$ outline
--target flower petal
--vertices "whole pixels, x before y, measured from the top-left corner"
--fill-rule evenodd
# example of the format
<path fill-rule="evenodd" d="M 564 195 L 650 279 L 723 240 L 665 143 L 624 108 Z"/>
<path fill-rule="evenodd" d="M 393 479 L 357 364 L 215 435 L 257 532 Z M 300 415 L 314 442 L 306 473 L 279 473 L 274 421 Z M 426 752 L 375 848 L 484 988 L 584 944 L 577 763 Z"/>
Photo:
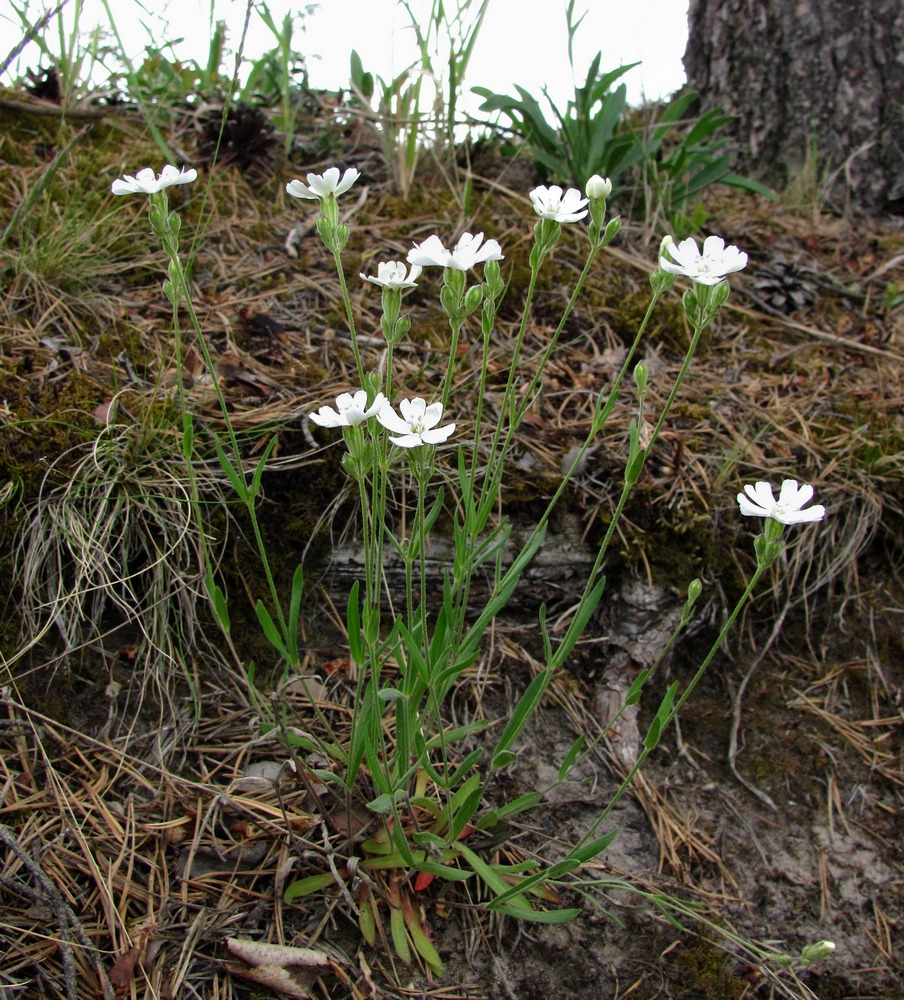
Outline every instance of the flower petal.
<path fill-rule="evenodd" d="M 407 262 L 412 265 L 425 266 L 446 266 L 451 255 L 437 235 L 433 234 L 420 245 L 416 244 L 407 254 Z"/>
<path fill-rule="evenodd" d="M 343 193 L 353 186 L 360 175 L 359 171 L 353 167 L 349 167 L 345 171 L 340 182 L 335 187 L 334 194 L 337 196 Z M 338 168 L 336 171 L 338 177 Z"/>
<path fill-rule="evenodd" d="M 397 414 L 390 403 L 386 402 L 377 413 L 377 419 L 380 424 L 392 433 L 405 435 L 409 434 L 410 430 L 409 424 Z"/>
<path fill-rule="evenodd" d="M 768 517 L 771 512 L 751 502 L 744 493 L 738 493 L 737 498 L 740 509 L 740 513 L 745 516 Z"/>
<path fill-rule="evenodd" d="M 438 444 L 444 442 L 455 430 L 456 424 L 453 423 L 440 428 L 428 429 L 422 432 L 420 436 L 425 444 Z"/>
<path fill-rule="evenodd" d="M 421 436 L 414 434 L 408 434 L 403 436 L 397 437 L 389 436 L 389 441 L 397 446 L 405 448 L 410 448 L 419 447 L 422 443 Z"/>
<path fill-rule="evenodd" d="M 822 520 L 825 516 L 826 511 L 824 505 L 814 505 L 808 508 L 788 514 L 782 519 L 786 524 L 807 523 Z"/>
<path fill-rule="evenodd" d="M 760 506 L 766 509 L 770 509 L 776 504 L 771 485 L 767 482 L 760 481 L 753 485 L 745 485 L 744 490 L 751 499 Z"/>
<path fill-rule="evenodd" d="M 704 239 L 702 256 L 711 256 L 720 257 L 725 249 L 725 243 L 723 238 L 715 235 L 710 235 Z"/>
<path fill-rule="evenodd" d="M 439 424 L 443 413 L 443 404 L 440 402 L 434 402 L 425 408 L 424 412 L 421 419 L 424 429 L 429 430 Z"/>
<path fill-rule="evenodd" d="M 311 191 L 298 179 L 294 179 L 286 185 L 286 190 L 288 194 L 298 199 L 311 200 L 318 200 L 318 195 Z"/>

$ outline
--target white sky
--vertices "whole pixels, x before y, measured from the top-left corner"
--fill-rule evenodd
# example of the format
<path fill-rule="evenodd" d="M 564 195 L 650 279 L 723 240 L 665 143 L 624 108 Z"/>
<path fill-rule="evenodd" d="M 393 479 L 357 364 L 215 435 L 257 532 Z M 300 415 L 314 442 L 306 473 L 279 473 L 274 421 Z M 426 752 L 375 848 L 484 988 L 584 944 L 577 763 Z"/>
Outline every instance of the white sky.
<path fill-rule="evenodd" d="M 598 51 L 602 52 L 600 68 L 605 71 L 642 59 L 642 64 L 624 77 L 631 101 L 666 96 L 685 82 L 681 59 L 686 42 L 688 0 L 576 0 L 576 15 L 589 9 L 575 39 L 575 64 L 579 83 L 583 83 L 589 63 Z M 554 100 L 562 106 L 572 92 L 564 13 L 566 0 L 491 0 L 465 81 L 465 89 L 479 85 L 504 94 L 513 94 L 516 82 L 540 99 L 542 86 L 547 86 Z M 365 69 L 388 80 L 415 61 L 417 53 L 407 13 L 395 0 L 321 0 L 318 10 L 304 18 L 293 40 L 306 57 L 312 87 L 333 90 L 348 85 L 350 50 L 357 49 Z M 212 0 L 108 0 L 131 58 L 140 56 L 152 37 L 158 45 L 162 40 L 184 36 L 187 42 L 176 50 L 178 56 L 206 62 Z M 230 46 L 238 45 L 247 0 L 214 0 L 214 19 L 227 21 Z M 23 33 L 10 0 L 0 0 L 0 59 Z M 254 12 L 244 53 L 252 60 L 275 45 L 275 40 Z M 86 30 L 94 24 L 107 24 L 101 0 L 84 0 L 82 23 Z M 278 25 L 287 10 L 303 10 L 304 2 L 269 0 L 269 8 Z M 38 63 L 38 53 L 30 47 L 11 70 L 14 74 Z M 29 18 L 35 20 L 53 0 L 30 0 Z M 427 18 L 432 0 L 410 0 L 411 9 Z M 541 7 L 543 16 L 524 13 L 528 7 Z M 76 0 L 71 0 L 64 15 L 71 19 Z M 469 109 L 475 110 L 480 101 L 472 97 Z"/>

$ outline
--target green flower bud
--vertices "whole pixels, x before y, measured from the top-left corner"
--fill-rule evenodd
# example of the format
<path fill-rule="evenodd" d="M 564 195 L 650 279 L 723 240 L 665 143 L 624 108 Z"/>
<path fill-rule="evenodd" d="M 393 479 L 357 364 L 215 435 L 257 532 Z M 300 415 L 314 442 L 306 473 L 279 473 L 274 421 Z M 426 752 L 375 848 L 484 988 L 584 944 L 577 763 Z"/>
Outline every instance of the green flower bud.
<path fill-rule="evenodd" d="M 465 313 L 469 315 L 479 308 L 483 300 L 484 289 L 482 285 L 475 285 L 468 289 L 464 301 Z"/>

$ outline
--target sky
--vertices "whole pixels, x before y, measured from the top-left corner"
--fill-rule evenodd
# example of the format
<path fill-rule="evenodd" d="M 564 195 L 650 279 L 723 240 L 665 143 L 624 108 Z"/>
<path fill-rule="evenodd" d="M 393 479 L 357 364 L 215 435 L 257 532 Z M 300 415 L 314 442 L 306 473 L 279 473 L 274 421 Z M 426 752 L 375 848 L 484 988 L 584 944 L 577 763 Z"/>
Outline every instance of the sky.
<path fill-rule="evenodd" d="M 624 77 L 631 102 L 667 96 L 685 82 L 681 61 L 687 37 L 687 0 L 575 0 L 575 17 L 588 10 L 574 41 L 574 60 L 579 83 L 583 83 L 591 59 L 601 51 L 601 71 L 639 60 L 643 63 Z M 516 82 L 539 98 L 544 85 L 556 102 L 563 106 L 573 88 L 567 57 L 566 0 L 539 0 L 543 16 L 524 14 L 529 0 L 491 0 L 468 70 L 464 89 L 480 85 L 498 93 L 513 94 Z M 365 70 L 389 80 L 415 61 L 417 53 L 408 15 L 397 0 L 321 0 L 318 9 L 302 18 L 294 40 L 298 49 L 305 53 L 310 82 L 315 89 L 338 89 L 348 85 L 350 51 L 358 51 Z M 176 50 L 178 56 L 206 62 L 211 0 L 109 0 L 126 47 L 132 59 L 141 55 L 151 36 L 159 44 L 162 39 L 184 36 L 187 41 Z M 247 4 L 246 0 L 214 0 L 214 19 L 227 21 L 229 45 L 238 45 Z M 257 14 L 253 12 L 244 54 L 253 60 L 276 42 Z M 0 0 L 0 36 L 14 40 L 22 31 L 12 8 L 23 0 Z M 100 0 L 83 0 L 83 27 L 108 23 Z M 305 3 L 269 0 L 269 8 L 278 25 L 287 10 L 303 10 Z M 432 5 L 431 0 L 409 0 L 413 12 L 426 19 Z M 40 55 L 27 49 L 19 61 L 19 72 L 36 65 Z M 53 0 L 30 0 L 29 17 L 35 20 Z M 71 18 L 76 0 L 70 0 L 64 16 Z M 468 110 L 475 111 L 480 100 L 472 97 Z"/>

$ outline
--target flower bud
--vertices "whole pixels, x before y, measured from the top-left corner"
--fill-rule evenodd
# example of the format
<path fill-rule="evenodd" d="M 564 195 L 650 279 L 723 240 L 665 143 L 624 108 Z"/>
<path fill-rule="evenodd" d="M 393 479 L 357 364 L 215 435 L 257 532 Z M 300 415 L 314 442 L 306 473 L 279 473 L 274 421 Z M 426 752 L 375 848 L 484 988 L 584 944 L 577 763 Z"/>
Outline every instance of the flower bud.
<path fill-rule="evenodd" d="M 646 394 L 647 388 L 649 370 L 647 365 L 643 362 L 639 362 L 634 368 L 633 377 L 638 390 L 639 395 L 643 396 Z"/>
<path fill-rule="evenodd" d="M 835 949 L 835 943 L 829 940 L 823 940 L 802 948 L 800 960 L 803 965 L 808 966 L 814 962 L 831 955 Z"/>
<path fill-rule="evenodd" d="M 587 197 L 593 200 L 606 200 L 610 195 L 612 191 L 612 182 L 607 178 L 602 178 L 599 174 L 594 174 L 587 182 L 585 189 L 585 193 Z"/>
<path fill-rule="evenodd" d="M 372 405 L 380 392 L 382 387 L 382 377 L 379 371 L 374 370 L 365 373 L 363 387 L 367 394 L 367 406 Z"/>
<path fill-rule="evenodd" d="M 687 598 L 682 612 L 681 621 L 683 626 L 689 621 L 694 605 L 702 593 L 703 586 L 700 578 L 696 578 L 688 585 L 687 594 Z"/>
<path fill-rule="evenodd" d="M 466 314 L 469 315 L 479 308 L 483 301 L 484 290 L 482 285 L 475 285 L 468 289 L 465 295 L 464 305 Z"/>

